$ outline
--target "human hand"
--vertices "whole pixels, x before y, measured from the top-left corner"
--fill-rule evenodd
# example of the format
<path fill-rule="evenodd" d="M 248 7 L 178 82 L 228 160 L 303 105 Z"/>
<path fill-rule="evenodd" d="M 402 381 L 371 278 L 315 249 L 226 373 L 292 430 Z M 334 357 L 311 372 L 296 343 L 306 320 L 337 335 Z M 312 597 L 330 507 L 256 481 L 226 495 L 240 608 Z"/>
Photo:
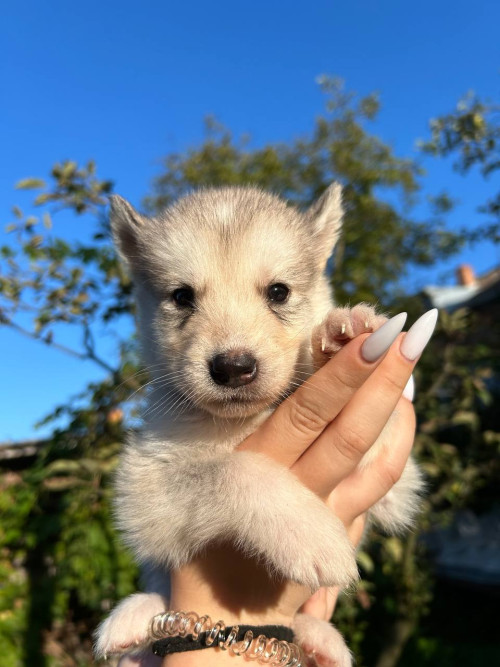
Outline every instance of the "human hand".
<path fill-rule="evenodd" d="M 415 424 L 414 412 L 410 402 L 401 397 L 419 356 L 432 333 L 436 319 L 429 312 L 405 335 L 399 335 L 386 354 L 367 362 L 365 353 L 384 337 L 380 330 L 370 336 L 362 335 L 352 341 L 283 403 L 267 421 L 241 444 L 239 449 L 264 454 L 290 469 L 302 483 L 317 494 L 344 523 L 354 544 L 359 540 L 363 530 L 365 512 L 391 489 L 402 473 L 413 443 Z M 191 609 L 231 622 L 242 621 L 253 624 L 277 623 L 289 625 L 300 607 L 320 618 L 330 618 L 335 596 L 324 589 L 311 597 L 311 590 L 292 582 L 275 580 L 256 560 L 242 555 L 228 544 L 217 546 L 173 574 L 171 609 Z M 381 457 L 376 458 L 363 470 L 357 466 L 378 437 L 396 408 L 393 418 L 398 420 L 394 441 Z M 163 663 L 172 667 L 198 664 L 199 657 L 184 653 L 171 655 Z M 231 656 L 214 651 L 204 651 L 203 664 L 223 664 Z"/>

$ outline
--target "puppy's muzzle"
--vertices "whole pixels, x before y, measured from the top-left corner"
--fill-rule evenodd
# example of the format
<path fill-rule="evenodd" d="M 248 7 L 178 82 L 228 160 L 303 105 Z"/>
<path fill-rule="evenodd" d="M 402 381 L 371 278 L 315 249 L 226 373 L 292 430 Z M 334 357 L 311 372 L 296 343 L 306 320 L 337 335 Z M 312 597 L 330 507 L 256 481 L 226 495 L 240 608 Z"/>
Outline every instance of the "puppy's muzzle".
<path fill-rule="evenodd" d="M 215 383 L 233 388 L 239 387 L 250 383 L 257 377 L 257 361 L 249 352 L 239 350 L 215 355 L 209 362 L 209 368 L 210 374 Z"/>

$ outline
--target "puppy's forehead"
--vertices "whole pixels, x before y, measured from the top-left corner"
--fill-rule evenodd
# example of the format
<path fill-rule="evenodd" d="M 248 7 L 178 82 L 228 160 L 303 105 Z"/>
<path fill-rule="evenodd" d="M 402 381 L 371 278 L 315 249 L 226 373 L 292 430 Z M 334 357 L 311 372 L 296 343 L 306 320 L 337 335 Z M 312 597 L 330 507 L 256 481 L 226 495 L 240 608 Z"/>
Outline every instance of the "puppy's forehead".
<path fill-rule="evenodd" d="M 226 189 L 196 193 L 182 200 L 170 210 L 165 225 L 168 241 L 171 268 L 185 275 L 186 282 L 192 277 L 208 279 L 217 267 L 235 275 L 247 272 L 283 273 L 291 270 L 304 255 L 304 249 L 307 244 L 307 235 L 300 215 L 279 198 L 254 189 Z"/>
<path fill-rule="evenodd" d="M 278 197 L 254 188 L 222 188 L 198 191 L 179 200 L 168 212 L 169 216 L 175 220 L 180 221 L 195 233 L 201 229 L 211 230 L 223 236 L 231 237 L 249 227 L 260 225 L 265 225 L 266 221 L 271 221 L 276 225 L 288 225 L 298 217 L 297 211 Z"/>

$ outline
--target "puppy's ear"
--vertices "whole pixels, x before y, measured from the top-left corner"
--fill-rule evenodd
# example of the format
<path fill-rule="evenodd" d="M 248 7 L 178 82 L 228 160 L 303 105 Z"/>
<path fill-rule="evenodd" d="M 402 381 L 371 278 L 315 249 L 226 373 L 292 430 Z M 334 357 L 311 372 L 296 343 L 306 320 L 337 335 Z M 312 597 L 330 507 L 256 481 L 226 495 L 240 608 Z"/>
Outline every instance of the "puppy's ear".
<path fill-rule="evenodd" d="M 110 215 L 111 228 L 115 245 L 120 255 L 132 269 L 137 264 L 140 254 L 139 237 L 147 219 L 136 211 L 130 203 L 118 195 L 114 195 L 110 197 L 111 210 Z"/>
<path fill-rule="evenodd" d="M 342 186 L 338 183 L 334 181 L 325 191 L 316 202 L 313 203 L 306 213 L 313 235 L 314 240 L 317 248 L 319 261 L 323 268 L 331 254 L 334 247 L 340 235 L 342 224 L 343 211 L 342 202 Z"/>

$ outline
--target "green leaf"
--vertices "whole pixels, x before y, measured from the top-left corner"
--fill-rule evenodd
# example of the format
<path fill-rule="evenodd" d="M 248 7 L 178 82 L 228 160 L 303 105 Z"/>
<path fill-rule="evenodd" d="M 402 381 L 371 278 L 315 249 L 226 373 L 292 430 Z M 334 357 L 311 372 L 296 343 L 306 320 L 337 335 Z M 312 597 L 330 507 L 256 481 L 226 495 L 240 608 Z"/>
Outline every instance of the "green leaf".
<path fill-rule="evenodd" d="M 31 178 L 26 178 L 19 181 L 15 184 L 16 189 L 36 189 L 46 187 L 46 184 L 44 180 L 39 178 L 29 177 Z"/>
<path fill-rule="evenodd" d="M 360 565 L 367 574 L 371 574 L 374 570 L 374 564 L 373 560 L 369 554 L 365 551 L 359 551 L 356 555 L 357 560 Z"/>

